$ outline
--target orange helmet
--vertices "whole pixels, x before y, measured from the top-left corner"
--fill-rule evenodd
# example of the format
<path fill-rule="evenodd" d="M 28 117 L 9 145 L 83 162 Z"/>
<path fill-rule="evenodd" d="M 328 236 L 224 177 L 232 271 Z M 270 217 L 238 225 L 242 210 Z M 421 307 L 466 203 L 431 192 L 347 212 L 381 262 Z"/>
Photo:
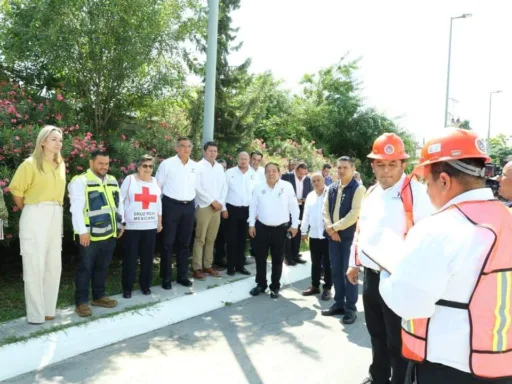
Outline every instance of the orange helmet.
<path fill-rule="evenodd" d="M 367 157 L 371 159 L 384 160 L 404 160 L 409 158 L 409 155 L 406 153 L 404 144 L 402 140 L 399 136 L 394 133 L 384 133 L 375 140 L 373 144 L 372 151 Z"/>
<path fill-rule="evenodd" d="M 429 140 L 422 149 L 418 165 L 414 173 L 421 174 L 422 172 L 421 167 L 438 162 L 449 162 L 458 169 L 471 175 L 480 176 L 483 174 L 483 170 L 477 168 L 467 164 L 456 161 L 469 158 L 479 158 L 484 159 L 486 163 L 491 161 L 490 157 L 487 155 L 484 142 L 478 135 L 471 131 L 457 128 L 446 128 L 441 135 Z"/>

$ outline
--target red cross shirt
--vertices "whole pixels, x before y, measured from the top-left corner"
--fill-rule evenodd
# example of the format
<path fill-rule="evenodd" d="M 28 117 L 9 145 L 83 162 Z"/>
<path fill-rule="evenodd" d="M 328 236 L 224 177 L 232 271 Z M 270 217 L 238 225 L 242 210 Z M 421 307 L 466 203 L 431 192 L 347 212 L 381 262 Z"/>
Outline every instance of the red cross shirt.
<path fill-rule="evenodd" d="M 124 204 L 124 220 L 126 224 L 126 229 L 131 230 L 140 230 L 153 229 L 157 228 L 158 222 L 158 216 L 162 214 L 161 195 L 161 190 L 158 185 L 154 176 L 151 181 L 144 181 L 140 180 L 134 175 L 130 175 L 124 181 L 121 187 L 121 198 Z"/>

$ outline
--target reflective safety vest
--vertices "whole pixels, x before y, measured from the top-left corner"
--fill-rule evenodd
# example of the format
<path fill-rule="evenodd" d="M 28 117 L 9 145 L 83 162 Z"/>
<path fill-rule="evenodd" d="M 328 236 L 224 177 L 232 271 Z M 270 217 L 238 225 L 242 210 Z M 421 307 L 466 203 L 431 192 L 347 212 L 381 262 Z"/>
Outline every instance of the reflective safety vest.
<path fill-rule="evenodd" d="M 99 241 L 106 240 L 112 237 L 117 237 L 118 231 L 121 227 L 122 217 L 116 212 L 119 206 L 120 192 L 118 184 L 115 178 L 110 175 L 106 175 L 106 183 L 102 184 L 90 169 L 84 173 L 73 178 L 81 178 L 86 185 L 86 204 L 83 212 L 85 224 L 88 227 L 91 241 Z"/>
<path fill-rule="evenodd" d="M 452 206 L 446 209 L 457 209 L 473 224 L 478 227 L 480 231 L 490 231 L 494 239 L 492 246 L 487 252 L 481 271 L 468 304 L 441 300 L 435 304 L 469 311 L 470 333 L 470 347 L 469 366 L 473 375 L 481 378 L 494 379 L 512 377 L 512 258 L 512 216 L 507 208 L 498 200 L 466 202 Z M 427 358 L 427 352 L 429 325 L 429 319 L 402 320 L 402 354 L 406 359 L 416 362 L 424 362 Z"/>
<path fill-rule="evenodd" d="M 406 219 L 406 227 L 405 231 L 404 236 L 405 237 L 414 224 L 413 211 L 413 195 L 412 191 L 411 180 L 416 176 L 412 175 L 408 175 L 405 179 L 401 188 L 400 197 L 402 201 Z M 355 262 L 357 267 L 362 265 L 359 259 L 358 254 L 358 250 L 357 243 L 356 241 L 355 250 Z M 377 184 L 369 188 L 367 192 L 365 197 L 368 197 L 371 192 L 376 188 Z M 358 223 L 356 230 L 356 238 L 358 237 L 360 228 Z"/>

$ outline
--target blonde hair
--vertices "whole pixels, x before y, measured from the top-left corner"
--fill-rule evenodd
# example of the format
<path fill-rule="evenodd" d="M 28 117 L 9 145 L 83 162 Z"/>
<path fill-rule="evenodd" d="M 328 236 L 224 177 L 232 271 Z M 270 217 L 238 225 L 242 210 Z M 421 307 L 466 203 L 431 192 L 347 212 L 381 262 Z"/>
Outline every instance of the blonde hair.
<path fill-rule="evenodd" d="M 62 132 L 60 128 L 50 125 L 45 125 L 41 130 L 38 135 L 36 141 L 35 149 L 31 157 L 35 160 L 37 169 L 42 173 L 44 173 L 43 167 L 44 155 L 44 151 L 43 144 L 52 132 L 58 132 L 62 136 Z M 54 159 L 56 163 L 60 164 L 62 161 L 62 157 L 60 152 L 55 154 Z"/>

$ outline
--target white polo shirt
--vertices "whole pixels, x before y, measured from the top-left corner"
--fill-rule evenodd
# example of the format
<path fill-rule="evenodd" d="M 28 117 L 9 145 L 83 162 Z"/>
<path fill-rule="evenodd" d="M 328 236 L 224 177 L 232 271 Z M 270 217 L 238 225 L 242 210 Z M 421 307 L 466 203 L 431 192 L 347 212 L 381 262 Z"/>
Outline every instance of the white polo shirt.
<path fill-rule="evenodd" d="M 177 155 L 163 161 L 159 166 L 155 176 L 164 195 L 170 198 L 181 201 L 192 201 L 196 196 L 196 180 L 199 169 L 198 164 L 191 159 L 188 159 L 187 163 L 183 164 Z"/>
<path fill-rule="evenodd" d="M 209 161 L 203 158 L 202 160 L 198 162 L 199 168 L 199 172 L 196 178 L 196 206 L 203 208 L 210 206 L 213 201 L 218 201 L 225 209 L 225 201 L 227 193 L 227 185 L 223 166 L 216 162 L 212 165 Z"/>
<path fill-rule="evenodd" d="M 349 266 L 356 267 L 355 258 L 355 247 L 357 243 L 359 261 L 363 266 L 371 269 L 378 270 L 379 266 L 367 257 L 364 253 L 365 245 L 369 244 L 374 248 L 379 249 L 378 243 L 381 241 L 389 246 L 389 239 L 385 239 L 381 240 L 383 230 L 390 230 L 396 234 L 397 243 L 395 248 L 400 248 L 403 244 L 406 227 L 406 217 L 404 207 L 400 195 L 401 189 L 406 176 L 403 174 L 400 180 L 393 186 L 387 189 L 383 189 L 379 184 L 371 190 L 363 200 L 358 223 L 359 229 L 359 234 L 354 238 L 349 261 Z M 415 180 L 411 180 L 411 185 L 413 197 L 413 217 L 415 224 L 434 213 L 435 211 L 426 192 L 426 187 L 422 184 Z M 381 250 L 386 247 L 380 247 Z"/>
<path fill-rule="evenodd" d="M 490 249 L 494 238 L 489 231 L 482 231 L 468 220 L 458 209 L 450 209 L 427 218 L 413 227 L 408 234 L 401 251 L 400 259 L 393 271 L 392 276 L 385 272 L 381 272 L 380 292 L 387 305 L 399 316 L 406 320 L 425 318 L 430 318 L 427 351 L 427 361 L 443 364 L 465 372 L 469 372 L 470 334 L 468 311 L 435 305 L 441 299 L 463 303 L 469 302 L 486 256 Z M 493 199 L 492 189 L 482 188 L 463 193 L 451 200 L 442 209 L 451 205 L 468 201 L 480 201 Z"/>
<path fill-rule="evenodd" d="M 247 171 L 244 174 L 237 166 L 227 170 L 225 174 L 228 190 L 226 199 L 226 203 L 238 207 L 248 207 L 251 202 L 251 198 L 254 188 L 257 184 L 257 176 L 253 168 L 249 166 Z"/>
<path fill-rule="evenodd" d="M 299 216 L 300 212 L 293 186 L 288 181 L 279 180 L 271 189 L 267 183 L 258 185 L 254 191 L 249 210 L 249 226 L 255 226 L 256 218 L 262 223 L 269 226 L 276 226 L 290 222 L 290 216 L 291 214 L 292 228 L 298 228 L 299 224 Z"/>

